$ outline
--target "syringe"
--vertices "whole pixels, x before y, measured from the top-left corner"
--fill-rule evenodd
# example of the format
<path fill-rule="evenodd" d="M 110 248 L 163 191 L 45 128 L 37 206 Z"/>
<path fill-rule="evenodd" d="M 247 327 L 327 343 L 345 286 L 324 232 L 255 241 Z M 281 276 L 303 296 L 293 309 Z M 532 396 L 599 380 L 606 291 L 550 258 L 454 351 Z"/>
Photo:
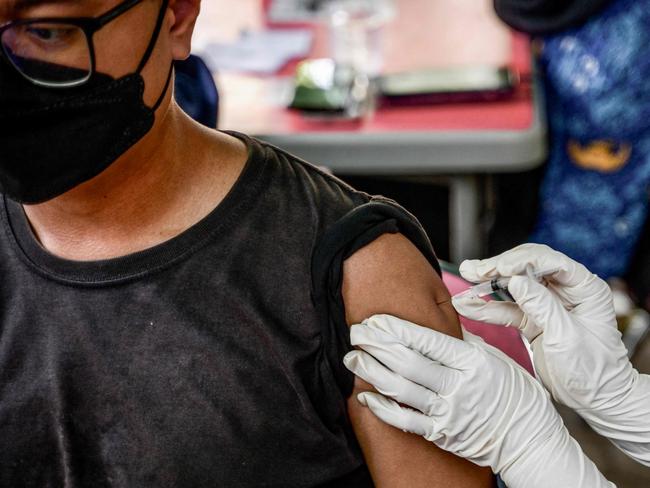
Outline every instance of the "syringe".
<path fill-rule="evenodd" d="M 482 298 L 496 292 L 503 292 L 508 293 L 508 286 L 510 281 L 510 277 L 503 277 L 499 278 L 495 278 L 490 281 L 480 283 L 473 286 L 467 290 L 456 295 L 452 298 L 463 298 L 467 297 L 472 298 Z M 535 271 L 531 265 L 526 268 L 526 273 L 530 278 L 539 282 L 542 282 L 546 276 L 552 275 L 560 270 L 559 268 L 551 268 Z"/>

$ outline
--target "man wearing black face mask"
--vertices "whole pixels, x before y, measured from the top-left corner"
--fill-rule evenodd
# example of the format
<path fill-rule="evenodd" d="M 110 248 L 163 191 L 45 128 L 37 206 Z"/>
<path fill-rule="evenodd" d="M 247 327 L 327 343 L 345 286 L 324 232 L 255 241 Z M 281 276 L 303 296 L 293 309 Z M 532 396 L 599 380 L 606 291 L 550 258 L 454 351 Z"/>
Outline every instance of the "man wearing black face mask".
<path fill-rule="evenodd" d="M 200 0 L 0 0 L 0 277 L 0 486 L 132 487 L 193 486 L 344 486 L 430 486 L 433 478 L 442 486 L 490 486 L 491 473 L 443 452 L 424 440 L 380 423 L 356 402 L 355 394 L 368 387 L 346 370 L 341 361 L 350 348 L 347 326 L 375 313 L 393 313 L 459 337 L 460 330 L 429 242 L 417 222 L 393 202 L 363 194 L 282 151 L 241 134 L 210 131 L 193 122 L 173 101 L 173 60 L 187 57 Z"/>

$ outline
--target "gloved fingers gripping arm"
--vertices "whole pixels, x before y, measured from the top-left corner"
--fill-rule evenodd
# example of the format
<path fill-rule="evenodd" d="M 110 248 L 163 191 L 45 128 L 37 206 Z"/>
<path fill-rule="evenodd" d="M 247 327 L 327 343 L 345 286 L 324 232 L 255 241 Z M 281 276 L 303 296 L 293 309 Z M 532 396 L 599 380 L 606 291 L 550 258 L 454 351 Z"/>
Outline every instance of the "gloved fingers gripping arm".
<path fill-rule="evenodd" d="M 607 437 L 624 452 L 643 464 L 650 465 L 650 377 L 638 373 L 630 363 L 617 326 L 611 291 L 605 282 L 591 273 L 583 266 L 564 255 L 545 246 L 527 244 L 485 261 L 466 261 L 461 266 L 461 273 L 467 280 L 480 281 L 497 277 L 511 277 L 509 291 L 517 303 L 489 302 L 473 299 L 455 300 L 454 304 L 458 311 L 469 318 L 518 327 L 531 342 L 535 367 L 541 380 L 556 400 L 574 409 L 600 434 Z M 548 277 L 546 286 L 521 275 L 530 264 L 535 269 L 557 268 L 561 270 Z"/>
<path fill-rule="evenodd" d="M 551 436 L 545 441 L 540 442 L 536 452 L 545 454 L 537 456 L 522 456 L 509 467 L 501 471 L 502 478 L 509 488 L 538 487 L 552 486 L 577 488 L 588 487 L 614 487 L 615 485 L 604 478 L 572 437 L 568 434 Z M 435 442 L 442 434 L 435 435 L 435 424 L 432 419 L 415 410 L 401 406 L 395 401 L 377 393 L 366 392 L 359 395 L 359 401 L 370 409 L 380 420 L 404 431 L 420 435 Z"/>
<path fill-rule="evenodd" d="M 378 418 L 396 427 L 422 436 L 444 449 L 482 466 L 490 466 L 511 488 L 560 486 L 575 487 L 611 487 L 569 434 L 542 386 L 513 361 L 475 336 L 464 331 L 465 342 L 390 316 L 374 316 L 360 325 L 351 326 L 351 343 L 361 348 L 346 355 L 344 362 L 351 371 L 374 386 L 381 393 L 362 393 L 359 398 Z"/>

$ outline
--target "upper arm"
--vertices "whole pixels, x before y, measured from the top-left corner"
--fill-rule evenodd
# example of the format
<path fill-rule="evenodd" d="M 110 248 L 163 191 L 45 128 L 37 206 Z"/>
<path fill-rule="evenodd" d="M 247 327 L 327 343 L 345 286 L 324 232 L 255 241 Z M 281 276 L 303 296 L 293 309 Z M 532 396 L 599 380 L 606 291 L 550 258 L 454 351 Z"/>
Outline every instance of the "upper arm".
<path fill-rule="evenodd" d="M 429 263 L 411 242 L 400 234 L 385 234 L 350 257 L 345 263 L 342 290 L 348 325 L 357 323 L 374 314 L 390 314 L 459 337 L 461 333 L 458 318 L 451 304 L 448 291 Z M 482 468 L 439 449 L 435 445 L 416 435 L 405 433 L 380 421 L 367 409 L 361 406 L 356 399 L 357 393 L 373 389 L 370 385 L 356 378 L 353 393 L 348 400 L 348 410 L 351 422 L 362 449 L 372 476 L 377 486 L 404 487 L 410 488 L 440 486 L 452 486 L 456 488 L 480 486 L 494 486 L 491 470 Z"/>

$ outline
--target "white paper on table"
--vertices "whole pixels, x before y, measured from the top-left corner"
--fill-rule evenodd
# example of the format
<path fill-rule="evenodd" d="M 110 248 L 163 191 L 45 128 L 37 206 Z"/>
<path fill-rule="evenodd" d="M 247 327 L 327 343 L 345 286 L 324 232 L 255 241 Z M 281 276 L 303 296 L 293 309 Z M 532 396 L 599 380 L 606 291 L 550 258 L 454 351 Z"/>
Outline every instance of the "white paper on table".
<path fill-rule="evenodd" d="M 224 43 L 209 43 L 198 53 L 214 71 L 238 71 L 253 72 L 263 74 L 272 74 L 278 71 L 289 61 L 295 58 L 306 57 L 310 52 L 313 40 L 313 32 L 308 29 L 298 28 L 294 29 L 276 29 L 260 31 L 244 32 L 236 42 L 228 44 Z"/>
<path fill-rule="evenodd" d="M 312 22 L 319 21 L 324 18 L 324 7 L 327 3 L 327 0 L 273 0 L 270 5 L 268 13 L 268 19 L 272 22 L 283 23 L 281 22 L 289 23 Z"/>

